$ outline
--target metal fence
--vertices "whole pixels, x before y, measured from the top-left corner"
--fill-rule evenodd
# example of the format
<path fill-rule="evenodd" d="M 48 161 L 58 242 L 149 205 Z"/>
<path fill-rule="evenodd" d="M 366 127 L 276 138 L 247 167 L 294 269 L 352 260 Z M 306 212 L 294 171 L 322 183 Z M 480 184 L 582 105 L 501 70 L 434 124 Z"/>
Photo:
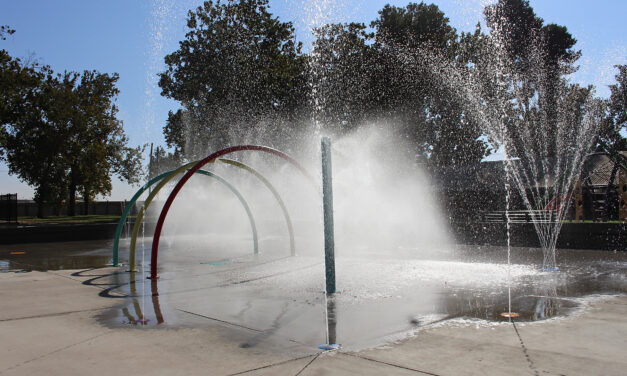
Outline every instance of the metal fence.
<path fill-rule="evenodd" d="M 17 203 L 17 194 L 4 194 L 0 196 L 0 221 L 13 222 L 17 223 L 18 208 Z"/>

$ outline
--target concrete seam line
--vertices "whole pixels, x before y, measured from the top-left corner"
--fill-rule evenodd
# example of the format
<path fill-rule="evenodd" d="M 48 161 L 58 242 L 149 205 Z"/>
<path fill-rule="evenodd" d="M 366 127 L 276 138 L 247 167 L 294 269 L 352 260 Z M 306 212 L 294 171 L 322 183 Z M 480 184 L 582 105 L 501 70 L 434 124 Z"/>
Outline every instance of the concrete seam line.
<path fill-rule="evenodd" d="M 100 334 L 67 346 L 51 351 L 47 353 L 21 363 L 0 371 L 0 374 L 10 370 L 18 368 L 26 364 L 42 359 L 51 355 L 65 350 L 78 345 L 85 343 L 102 336 L 110 333 L 109 331 Z"/>
<path fill-rule="evenodd" d="M 223 323 L 228 325 L 237 327 L 256 332 L 262 334 L 268 333 L 268 330 L 262 330 L 250 327 L 245 326 L 224 320 L 196 313 L 188 311 L 182 309 L 176 308 L 176 310 L 192 315 Z M 279 337 L 288 341 L 294 343 L 305 346 L 307 346 L 307 344 L 298 341 L 284 336 L 279 336 Z"/>
<path fill-rule="evenodd" d="M 523 353 L 528 363 L 530 369 L 533 371 L 536 376 L 539 376 L 539 372 L 536 368 L 531 358 L 520 334 L 518 330 L 514 320 L 512 320 L 512 325 L 518 338 L 520 342 Z"/>
<path fill-rule="evenodd" d="M 293 256 L 288 256 L 268 261 L 254 264 L 246 265 L 239 267 L 234 267 L 229 269 L 221 270 L 199 274 L 193 274 L 180 277 L 177 277 L 177 280 L 179 280 L 199 277 L 209 275 L 224 273 L 250 268 L 252 268 L 265 265 L 279 261 L 291 258 Z M 237 260 L 245 257 L 241 257 L 239 258 L 233 258 L 227 260 Z"/>
<path fill-rule="evenodd" d="M 314 267 L 318 265 L 322 264 L 322 262 L 318 263 L 287 271 L 272 274 L 255 278 L 251 278 L 246 280 L 234 281 L 226 283 L 215 287 L 227 287 L 232 285 L 236 285 L 248 283 L 257 281 L 270 278 L 284 275 L 300 271 Z"/>
<path fill-rule="evenodd" d="M 440 376 L 440 375 L 433 373 L 416 369 L 401 365 L 387 362 L 370 358 L 347 352 L 339 352 L 339 354 L 358 358 L 369 361 L 386 365 L 394 367 L 408 370 L 432 376 Z"/>
<path fill-rule="evenodd" d="M 323 352 L 319 352 L 319 353 L 315 355 L 315 357 L 302 368 L 295 376 L 297 376 L 299 375 L 315 361 L 324 351 Z"/>
<path fill-rule="evenodd" d="M 318 263 L 314 264 L 297 269 L 294 269 L 289 271 L 277 273 L 250 279 L 246 280 L 236 281 L 231 280 L 231 282 L 215 285 L 203 287 L 191 288 L 182 290 L 165 292 L 159 295 L 169 295 L 177 293 L 183 293 L 204 290 L 219 287 L 226 287 L 238 285 L 253 282 L 278 276 L 303 270 L 323 264 L 323 261 Z M 244 268 L 240 268 L 236 269 L 225 270 L 225 272 L 236 270 L 246 269 Z M 162 280 L 170 280 L 163 278 Z"/>
<path fill-rule="evenodd" d="M 290 362 L 296 361 L 319 355 L 320 354 L 312 354 L 300 357 L 299 357 L 276 363 L 274 363 L 256 368 L 247 370 L 232 374 L 226 375 L 229 376 L 235 376 L 240 375 L 251 372 L 263 369 L 265 369 L 281 365 L 286 364 Z"/>
<path fill-rule="evenodd" d="M 257 329 L 245 326 L 227 321 L 212 317 L 192 312 L 177 308 L 176 310 L 192 315 L 204 318 L 233 326 L 241 328 L 260 333 L 264 333 L 264 330 Z"/>

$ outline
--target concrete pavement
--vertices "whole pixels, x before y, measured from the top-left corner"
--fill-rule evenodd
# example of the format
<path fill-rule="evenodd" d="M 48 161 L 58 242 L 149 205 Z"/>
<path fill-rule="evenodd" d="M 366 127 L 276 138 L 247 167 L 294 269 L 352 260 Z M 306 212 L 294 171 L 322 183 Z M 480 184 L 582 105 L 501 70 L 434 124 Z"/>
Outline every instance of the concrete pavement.
<path fill-rule="evenodd" d="M 114 308 L 124 299 L 107 299 L 99 295 L 106 287 L 106 283 L 83 284 L 98 275 L 117 272 L 118 268 L 104 268 L 79 273 L 75 270 L 17 273 L 9 271 L 0 274 L 0 375 L 108 375 L 119 373 L 138 375 L 441 375 L 624 375 L 627 371 L 627 295 L 596 300 L 580 314 L 569 318 L 549 320 L 545 322 L 484 325 L 444 323 L 421 329 L 410 338 L 374 349 L 351 351 L 321 352 L 315 348 L 298 342 L 273 338 L 256 346 L 243 346 L 261 333 L 213 320 L 205 320 L 198 326 L 108 327 L 98 320 L 98 316 Z"/>

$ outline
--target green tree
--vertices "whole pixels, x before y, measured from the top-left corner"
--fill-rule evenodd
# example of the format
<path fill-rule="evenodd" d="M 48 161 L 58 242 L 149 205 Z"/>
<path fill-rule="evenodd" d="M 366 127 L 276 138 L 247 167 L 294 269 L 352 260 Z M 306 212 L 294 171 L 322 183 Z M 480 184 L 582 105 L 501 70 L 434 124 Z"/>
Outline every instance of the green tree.
<path fill-rule="evenodd" d="M 179 49 L 165 57 L 166 71 L 160 74 L 159 84 L 163 95 L 181 102 L 182 113 L 171 114 L 168 124 L 177 124 L 183 119 L 185 139 L 181 138 L 181 133 L 169 134 L 174 128 L 166 126 L 166 138 L 173 140 L 186 156 L 202 156 L 210 145 L 225 145 L 248 138 L 249 133 L 262 138 L 282 129 L 266 128 L 261 124 L 275 124 L 285 120 L 293 120 L 306 98 L 305 58 L 301 54 L 301 44 L 295 42 L 294 29 L 291 23 L 281 22 L 270 13 L 267 0 L 207 1 L 195 10 L 189 12 L 187 23 L 188 31 L 184 40 L 179 43 Z"/>
<path fill-rule="evenodd" d="M 375 80 L 380 86 L 374 90 L 380 100 L 378 105 L 382 112 L 401 123 L 405 137 L 411 140 L 416 148 L 413 152 L 426 158 L 432 166 L 442 166 L 477 162 L 487 155 L 488 147 L 480 137 L 482 132 L 475 120 L 467 115 L 458 98 L 447 86 L 439 84 L 442 78 L 433 73 L 439 69 L 438 64 L 457 64 L 462 69 L 467 63 L 472 48 L 476 48 L 478 36 L 473 34 L 458 35 L 443 12 L 435 5 L 411 3 L 404 8 L 387 5 L 379 12 L 379 18 L 370 24 L 376 31 L 376 46 L 380 58 L 385 64 Z M 428 56 L 437 56 L 441 63 L 424 58 Z"/>
<path fill-rule="evenodd" d="M 18 59 L 13 58 L 3 49 L 0 53 L 0 130 L 0 159 L 7 163 L 9 173 L 17 175 L 19 179 L 33 187 L 35 191 L 34 198 L 38 205 L 38 216 L 42 215 L 43 204 L 48 202 L 58 206 L 65 195 L 65 170 L 61 156 L 63 152 L 63 138 L 49 114 L 55 107 L 52 97 L 55 92 L 56 79 L 49 67 L 38 67 L 34 65 L 25 65 Z"/>
<path fill-rule="evenodd" d="M 418 4 L 410 3 L 404 8 L 387 5 L 378 12 L 379 18 L 371 23 L 371 27 L 376 29 L 377 42 L 383 45 L 388 45 L 393 47 L 400 46 L 412 48 L 422 48 L 426 46 L 455 54 L 458 35 L 455 29 L 450 25 L 449 20 L 441 10 L 434 4 L 428 5 L 422 2 Z"/>
<path fill-rule="evenodd" d="M 185 113 L 182 109 L 178 109 L 174 114 L 171 110 L 168 113 L 168 117 L 165 125 L 163 131 L 165 137 L 166 145 L 170 148 L 174 148 L 174 154 L 181 155 L 183 154 L 184 146 L 184 141 L 186 137 L 185 133 L 186 131 L 184 117 Z"/>
<path fill-rule="evenodd" d="M 42 209 L 44 202 L 59 206 L 64 199 L 68 202 L 70 215 L 74 214 L 76 193 L 80 191 L 87 202 L 97 194 L 106 194 L 111 192 L 111 175 L 114 174 L 131 183 L 137 182 L 141 169 L 140 149 L 128 147 L 121 122 L 116 118 L 117 108 L 113 101 L 118 92 L 115 84 L 118 79 L 117 74 L 111 76 L 88 70 L 82 74 L 68 72 L 56 76 L 48 66 L 40 67 L 35 64 L 27 65 L 2 50 L 0 54 L 0 150 L 0 158 L 7 163 L 10 172 L 34 188 L 39 217 L 43 214 Z"/>
<path fill-rule="evenodd" d="M 515 64 L 520 72 L 532 69 L 535 62 L 530 55 L 534 53 L 541 53 L 546 64 L 555 68 L 562 68 L 561 74 L 572 73 L 575 69 L 573 65 L 580 56 L 580 52 L 572 49 L 577 42 L 568 31 L 566 27 L 553 24 L 544 25 L 544 20 L 536 15 L 528 0 L 499 0 L 496 4 L 485 7 L 484 13 L 487 25 L 492 31 L 492 35 L 497 42 L 502 44 L 509 62 Z"/>
<path fill-rule="evenodd" d="M 544 25 L 544 20 L 537 16 L 527 0 L 499 0 L 496 4 L 486 7 L 484 12 L 487 25 L 491 29 L 489 43 L 484 44 L 485 49 L 476 62 L 481 70 L 493 72 L 486 75 L 493 85 L 501 88 L 497 95 L 503 98 L 511 96 L 516 104 L 507 109 L 509 121 L 508 130 L 515 142 L 511 146 L 513 155 L 524 148 L 517 136 L 522 133 L 519 126 L 520 122 L 510 119 L 528 119 L 534 116 L 541 116 L 542 120 L 530 122 L 537 124 L 537 128 L 528 130 L 533 133 L 532 138 L 540 137 L 540 133 L 552 136 L 557 135 L 560 118 L 560 103 L 564 103 L 561 97 L 568 96 L 569 86 L 566 82 L 565 76 L 578 70 L 575 64 L 581 55 L 580 51 L 572 49 L 577 41 L 568 31 L 566 27 L 553 24 Z M 554 156 L 557 152 L 555 140 L 544 145 L 547 156 Z"/>
<path fill-rule="evenodd" d="M 627 133 L 627 65 L 615 65 L 619 72 L 615 77 L 617 82 L 609 86 L 611 92 L 610 97 L 607 102 L 608 109 L 608 113 L 599 136 L 603 142 L 616 151 L 622 151 L 627 150 L 627 139 L 625 136 Z"/>
<path fill-rule="evenodd" d="M 529 4 L 528 0 L 499 0 L 496 4 L 488 6 L 484 9 L 484 14 L 487 26 L 494 32 L 491 34 L 495 37 L 505 50 L 508 61 L 516 63 L 523 70 L 528 67 L 527 56 L 531 48 L 536 41 L 537 34 L 542 27 L 544 21 L 537 16 Z"/>
<path fill-rule="evenodd" d="M 162 173 L 173 170 L 181 166 L 184 162 L 180 154 L 168 152 L 162 147 L 157 146 L 151 154 L 148 167 L 148 179 L 152 179 L 153 177 L 157 176 Z"/>
<path fill-rule="evenodd" d="M 68 193 L 69 191 L 68 211 L 71 216 L 75 213 L 74 205 L 76 192 L 80 192 L 85 203 L 84 210 L 88 211 L 88 202 L 98 194 L 110 194 L 112 187 L 111 176 L 115 175 L 131 184 L 138 182 L 141 174 L 141 149 L 127 147 L 128 140 L 123 129 L 122 122 L 116 118 L 118 110 L 114 100 L 119 91 L 115 85 L 119 78 L 117 74 L 110 75 L 92 71 L 84 71 L 82 75 L 74 73 L 65 74 L 62 87 L 68 97 L 65 103 L 71 103 L 63 113 L 58 115 L 64 122 L 66 152 L 63 154 L 69 169 Z"/>
<path fill-rule="evenodd" d="M 314 30 L 315 39 L 310 57 L 310 79 L 312 90 L 312 108 L 315 118 L 319 125 L 329 130 L 345 132 L 361 124 L 366 120 L 375 116 L 376 108 L 372 93 L 374 85 L 373 79 L 378 57 L 377 51 L 371 46 L 374 34 L 366 32 L 365 24 L 349 23 L 351 24 L 330 24 Z"/>
<path fill-rule="evenodd" d="M 0 40 L 6 40 L 6 36 L 15 33 L 15 30 L 10 28 L 11 27 L 7 25 L 4 25 L 0 26 Z"/>

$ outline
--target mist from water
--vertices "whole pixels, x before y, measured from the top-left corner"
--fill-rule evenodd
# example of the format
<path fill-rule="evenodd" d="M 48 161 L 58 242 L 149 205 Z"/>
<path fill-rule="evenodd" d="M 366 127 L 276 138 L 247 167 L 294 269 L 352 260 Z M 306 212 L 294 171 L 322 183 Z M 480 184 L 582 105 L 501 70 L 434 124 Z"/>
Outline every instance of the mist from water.
<path fill-rule="evenodd" d="M 555 249 L 559 232 L 572 195 L 572 187 L 592 142 L 596 125 L 600 117 L 600 106 L 591 93 L 573 86 L 548 66 L 539 40 L 526 51 L 531 67 L 522 72 L 507 57 L 506 32 L 497 28 L 482 40 L 486 52 L 474 63 L 461 65 L 440 56 L 432 48 L 414 49 L 389 47 L 399 72 L 431 76 L 431 85 L 460 101 L 468 118 L 480 125 L 493 148 L 505 152 L 504 165 L 508 188 L 510 177 L 529 212 L 544 252 L 543 267 L 556 267 Z M 349 134 L 333 135 L 334 177 L 337 253 L 407 249 L 419 249 L 447 243 L 446 227 L 433 197 L 428 178 L 416 163 L 409 147 L 385 119 L 371 124 L 362 124 Z M 225 111 L 222 117 L 230 120 L 226 138 L 208 144 L 200 142 L 194 131 L 194 119 L 187 119 L 186 154 L 200 158 L 226 145 L 261 144 L 277 148 L 300 160 L 319 182 L 320 171 L 319 141 L 329 124 L 323 124 L 319 114 L 324 108 L 323 86 L 330 84 L 314 52 L 309 61 L 311 118 L 291 124 L 271 116 L 257 120 L 253 127 L 245 108 Z M 250 225 L 243 209 L 233 210 L 235 197 L 227 189 L 212 189 L 217 184 L 206 177 L 195 177 L 193 183 L 184 188 L 166 223 L 182 223 L 164 231 L 210 234 L 250 234 Z M 276 187 L 284 198 L 293 218 L 300 249 L 321 249 L 321 211 L 319 187 L 312 190 L 298 172 L 272 157 L 244 153 L 233 157 L 261 171 Z M 262 243 L 286 235 L 279 208 L 267 191 L 255 178 L 229 167 L 217 164 L 213 169 L 241 190 L 255 213 L 262 213 L 257 225 Z M 304 13 L 303 22 L 310 28 L 320 27 L 333 19 L 340 3 L 329 0 L 312 2 Z M 552 90 L 555 94 L 554 115 L 547 110 L 547 93 Z M 198 212 L 206 200 L 209 210 Z M 534 88 L 524 84 L 525 80 L 535 83 Z"/>
<path fill-rule="evenodd" d="M 447 225 L 435 200 L 429 178 L 406 152 L 406 146 L 387 126 L 373 124 L 361 128 L 352 134 L 334 138 L 332 145 L 336 253 L 337 257 L 422 257 L 449 249 L 452 242 L 447 232 Z M 172 206 L 165 223 L 162 242 L 170 245 L 177 258 L 191 257 L 197 261 L 252 255 L 252 234 L 250 222 L 242 205 L 231 191 L 213 178 L 196 174 L 183 188 Z M 229 156 L 255 169 L 267 178 L 278 191 L 286 205 L 293 223 L 297 255 L 319 257 L 324 255 L 323 237 L 319 138 L 313 134 L 301 137 L 301 147 L 291 146 L 294 156 L 310 173 L 314 180 L 315 186 L 295 168 L 274 156 L 251 152 L 241 152 Z M 238 189 L 249 205 L 254 217 L 259 237 L 259 247 L 262 254 L 280 257 L 290 255 L 287 226 L 279 205 L 271 193 L 255 176 L 244 170 L 219 162 L 204 167 L 222 177 Z M 155 217 L 161 211 L 159 203 L 155 202 L 150 208 Z M 163 189 L 159 201 L 164 202 L 169 189 Z"/>

